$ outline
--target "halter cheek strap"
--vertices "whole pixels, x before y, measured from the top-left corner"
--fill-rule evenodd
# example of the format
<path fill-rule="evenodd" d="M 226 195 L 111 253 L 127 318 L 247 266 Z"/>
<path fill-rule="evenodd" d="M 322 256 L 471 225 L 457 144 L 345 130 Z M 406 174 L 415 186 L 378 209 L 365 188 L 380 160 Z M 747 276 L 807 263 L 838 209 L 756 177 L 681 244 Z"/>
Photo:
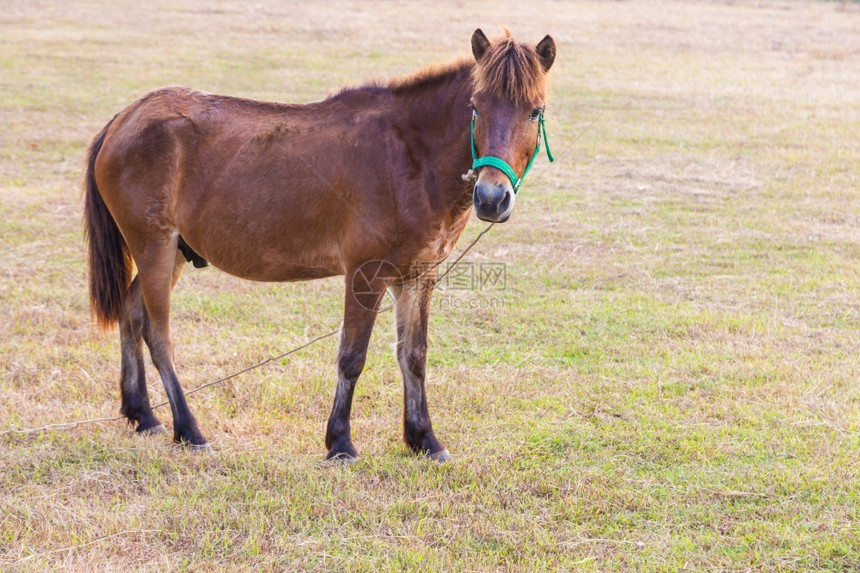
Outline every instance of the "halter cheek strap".
<path fill-rule="evenodd" d="M 477 112 L 473 110 L 470 128 L 471 148 L 473 160 L 472 171 L 476 171 L 479 167 L 488 166 L 493 167 L 503 172 L 509 179 L 513 187 L 514 193 L 517 193 L 523 180 L 530 170 L 541 149 L 541 139 L 543 139 L 546 150 L 547 156 L 550 162 L 554 162 L 554 157 L 551 152 L 547 137 L 543 112 L 541 112 L 538 121 L 538 131 L 535 149 L 530 159 L 523 172 L 522 176 L 518 177 L 513 169 L 507 162 L 500 158 L 493 156 L 488 156 L 478 157 L 475 145 L 475 139 L 474 135 Z"/>

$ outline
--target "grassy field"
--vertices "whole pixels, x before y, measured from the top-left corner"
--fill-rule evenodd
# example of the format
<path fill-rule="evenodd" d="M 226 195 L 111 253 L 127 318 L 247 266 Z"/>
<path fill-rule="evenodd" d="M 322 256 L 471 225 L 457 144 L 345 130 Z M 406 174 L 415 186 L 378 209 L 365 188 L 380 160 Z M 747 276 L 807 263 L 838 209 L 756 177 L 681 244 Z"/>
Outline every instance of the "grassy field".
<path fill-rule="evenodd" d="M 512 220 L 491 230 L 465 259 L 475 269 L 488 262 L 507 265 L 504 287 L 441 292 L 430 324 L 429 399 L 437 433 L 454 456 L 445 466 L 410 456 L 400 442 L 401 389 L 391 313 L 381 315 L 356 397 L 352 430 L 362 458 L 350 467 L 324 467 L 322 437 L 334 390 L 335 338 L 189 398 L 215 456 L 194 455 L 172 446 L 166 437 L 140 438 L 120 421 L 0 439 L 0 570 L 323 570 L 846 571 L 860 566 L 860 5 L 825 2 L 636 2 L 430 3 L 131 2 L 7 2 L 0 12 L 0 431 L 118 414 L 119 335 L 94 333 L 88 311 L 79 193 L 85 147 L 112 115 L 148 90 L 170 83 L 261 99 L 312 101 L 345 84 L 408 73 L 424 65 L 468 55 L 470 33 L 479 26 L 494 35 L 506 23 L 518 38 L 536 41 L 550 32 L 559 44 L 547 121 L 556 164 L 541 159 L 526 182 Z M 342 278 L 288 285 L 251 284 L 210 269 L 188 269 L 173 296 L 177 367 L 187 390 L 335 329 L 340 322 Z M 160 402 L 164 391 L 152 371 L 149 392 Z M 460 246 L 485 226 L 474 219 Z"/>

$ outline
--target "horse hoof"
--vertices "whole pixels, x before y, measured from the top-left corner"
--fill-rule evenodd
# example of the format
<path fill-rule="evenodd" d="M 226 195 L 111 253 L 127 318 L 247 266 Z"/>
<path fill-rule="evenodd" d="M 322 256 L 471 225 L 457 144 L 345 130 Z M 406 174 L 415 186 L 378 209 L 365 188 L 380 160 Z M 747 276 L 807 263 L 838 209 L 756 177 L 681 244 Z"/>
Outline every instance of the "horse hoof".
<path fill-rule="evenodd" d="M 207 454 L 211 455 L 215 453 L 213 449 L 208 442 L 201 444 L 190 444 L 189 446 L 191 451 L 196 453 Z"/>
<path fill-rule="evenodd" d="M 138 434 L 145 436 L 152 436 L 167 433 L 166 427 L 162 424 L 158 424 L 158 425 L 147 428 L 141 429 L 136 430 Z"/>
<path fill-rule="evenodd" d="M 322 464 L 328 466 L 345 466 L 354 464 L 358 459 L 357 455 L 353 455 L 343 452 L 333 454 L 330 453 Z"/>
<path fill-rule="evenodd" d="M 430 459 L 440 463 L 444 463 L 450 460 L 451 456 L 447 449 L 432 453 L 427 455 Z"/>

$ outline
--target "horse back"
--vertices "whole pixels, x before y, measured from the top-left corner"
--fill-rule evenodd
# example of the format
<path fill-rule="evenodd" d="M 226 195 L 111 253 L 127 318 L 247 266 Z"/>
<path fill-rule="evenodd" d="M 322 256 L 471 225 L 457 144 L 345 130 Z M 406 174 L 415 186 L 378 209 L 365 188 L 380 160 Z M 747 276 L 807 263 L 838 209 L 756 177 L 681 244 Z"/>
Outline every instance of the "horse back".
<path fill-rule="evenodd" d="M 344 273 L 352 260 L 380 256 L 398 242 L 391 170 L 383 116 L 378 107 L 364 106 L 360 113 L 352 113 L 344 102 L 328 100 L 308 105 L 279 104 L 212 95 L 184 88 L 165 88 L 148 94 L 119 114 L 107 134 L 95 171 L 105 200 L 126 236 L 139 237 L 141 243 L 167 233 L 179 233 L 193 251 L 229 273 L 256 280 L 299 280 Z M 378 141 L 379 147 L 368 146 L 368 139 Z"/>

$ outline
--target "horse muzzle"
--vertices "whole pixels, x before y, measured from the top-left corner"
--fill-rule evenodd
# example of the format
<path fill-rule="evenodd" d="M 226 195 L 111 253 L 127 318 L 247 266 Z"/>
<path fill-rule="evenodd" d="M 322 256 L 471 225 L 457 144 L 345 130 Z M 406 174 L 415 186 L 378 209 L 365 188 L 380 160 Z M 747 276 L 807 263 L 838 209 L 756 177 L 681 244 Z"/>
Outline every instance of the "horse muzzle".
<path fill-rule="evenodd" d="M 481 220 L 497 223 L 502 223 L 508 220 L 512 213 L 516 197 L 513 188 L 503 182 L 485 182 L 478 181 L 475 185 L 473 193 L 473 202 L 476 214 Z"/>

